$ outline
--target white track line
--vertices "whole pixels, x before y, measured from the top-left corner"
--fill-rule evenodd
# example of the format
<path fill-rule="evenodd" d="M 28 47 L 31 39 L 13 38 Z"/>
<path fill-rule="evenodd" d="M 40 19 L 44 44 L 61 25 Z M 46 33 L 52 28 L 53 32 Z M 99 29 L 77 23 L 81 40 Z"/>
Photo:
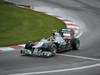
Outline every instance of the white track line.
<path fill-rule="evenodd" d="M 20 46 L 25 47 L 25 44 L 20 44 L 22 45 L 17 45 Z"/>
<path fill-rule="evenodd" d="M 73 55 L 61 54 L 57 54 L 57 55 L 70 57 L 76 58 L 85 59 L 96 61 L 100 61 L 100 59 L 93 58 L 80 56 Z"/>
<path fill-rule="evenodd" d="M 73 28 L 74 29 L 75 28 L 79 30 L 80 29 L 79 26 L 75 26 L 67 25 L 67 28 Z"/>
<path fill-rule="evenodd" d="M 73 24 L 73 22 L 67 21 L 62 21 L 66 24 Z"/>
<path fill-rule="evenodd" d="M 3 51 L 11 51 L 16 50 L 14 48 L 6 47 L 1 47 L 0 50 Z"/>
<path fill-rule="evenodd" d="M 100 67 L 100 63 L 95 64 L 86 66 L 77 67 L 75 68 L 63 69 L 53 70 L 49 71 L 45 71 L 35 72 L 25 73 L 13 74 L 9 74 L 12 75 L 35 75 L 33 74 L 37 75 L 35 74 L 41 74 L 54 73 L 63 72 L 72 71 L 79 70 L 92 68 L 96 67 Z"/>

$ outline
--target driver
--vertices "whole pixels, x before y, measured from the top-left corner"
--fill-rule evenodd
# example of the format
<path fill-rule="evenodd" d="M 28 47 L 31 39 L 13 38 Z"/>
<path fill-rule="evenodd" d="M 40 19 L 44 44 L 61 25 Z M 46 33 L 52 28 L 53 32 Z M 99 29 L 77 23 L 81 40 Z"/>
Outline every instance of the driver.
<path fill-rule="evenodd" d="M 61 43 L 65 44 L 65 41 L 58 32 L 55 32 L 53 38 L 54 36 L 54 42 L 58 43 L 59 44 L 63 44 Z"/>

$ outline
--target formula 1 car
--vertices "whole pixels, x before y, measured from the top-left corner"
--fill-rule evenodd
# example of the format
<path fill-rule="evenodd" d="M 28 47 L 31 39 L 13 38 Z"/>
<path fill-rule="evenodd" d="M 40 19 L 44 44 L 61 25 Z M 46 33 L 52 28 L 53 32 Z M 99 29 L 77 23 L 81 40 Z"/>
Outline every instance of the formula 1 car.
<path fill-rule="evenodd" d="M 46 56 L 47 57 L 56 55 L 56 53 L 57 49 L 55 44 L 53 42 L 49 41 L 47 40 L 49 39 L 41 39 L 37 44 L 33 44 L 35 43 L 28 41 L 30 42 L 26 43 L 25 48 L 21 49 L 21 54 L 24 55 L 22 54 L 27 55 L 31 55 L 42 56 Z"/>
<path fill-rule="evenodd" d="M 22 54 L 27 55 L 32 55 L 43 56 L 47 56 L 47 57 L 56 55 L 57 52 L 61 52 L 67 50 L 78 50 L 80 45 L 80 43 L 79 39 L 74 37 L 74 31 L 70 29 L 60 29 L 59 31 L 55 32 L 53 32 L 53 36 L 49 38 L 40 40 L 37 44 L 35 44 L 32 42 L 30 42 L 26 43 L 25 48 L 21 49 L 21 54 L 24 55 Z"/>

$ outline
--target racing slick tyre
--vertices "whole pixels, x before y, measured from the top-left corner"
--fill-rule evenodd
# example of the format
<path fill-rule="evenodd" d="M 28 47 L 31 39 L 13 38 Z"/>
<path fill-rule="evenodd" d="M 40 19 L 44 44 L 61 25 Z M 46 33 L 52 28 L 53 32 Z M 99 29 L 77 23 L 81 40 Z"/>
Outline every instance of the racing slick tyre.
<path fill-rule="evenodd" d="M 80 44 L 80 40 L 75 38 L 73 39 L 71 39 L 71 44 L 72 50 L 79 50 Z"/>

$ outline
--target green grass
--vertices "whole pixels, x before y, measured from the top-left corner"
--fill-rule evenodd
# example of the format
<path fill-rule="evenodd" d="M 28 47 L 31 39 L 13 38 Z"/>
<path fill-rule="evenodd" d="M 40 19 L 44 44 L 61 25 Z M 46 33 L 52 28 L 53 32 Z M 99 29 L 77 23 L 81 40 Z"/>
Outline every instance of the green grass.
<path fill-rule="evenodd" d="M 6 46 L 13 45 L 22 44 L 30 40 L 33 41 L 37 41 L 41 39 L 42 38 L 46 37 L 46 38 L 50 36 L 51 35 L 51 31 L 54 30 L 61 28 L 64 26 L 64 23 L 61 21 L 55 18 L 44 14 L 39 12 L 33 11 L 30 9 L 23 8 L 17 7 L 14 5 L 6 4 L 2 1 L 4 0 L 0 0 L 0 46 Z"/>

